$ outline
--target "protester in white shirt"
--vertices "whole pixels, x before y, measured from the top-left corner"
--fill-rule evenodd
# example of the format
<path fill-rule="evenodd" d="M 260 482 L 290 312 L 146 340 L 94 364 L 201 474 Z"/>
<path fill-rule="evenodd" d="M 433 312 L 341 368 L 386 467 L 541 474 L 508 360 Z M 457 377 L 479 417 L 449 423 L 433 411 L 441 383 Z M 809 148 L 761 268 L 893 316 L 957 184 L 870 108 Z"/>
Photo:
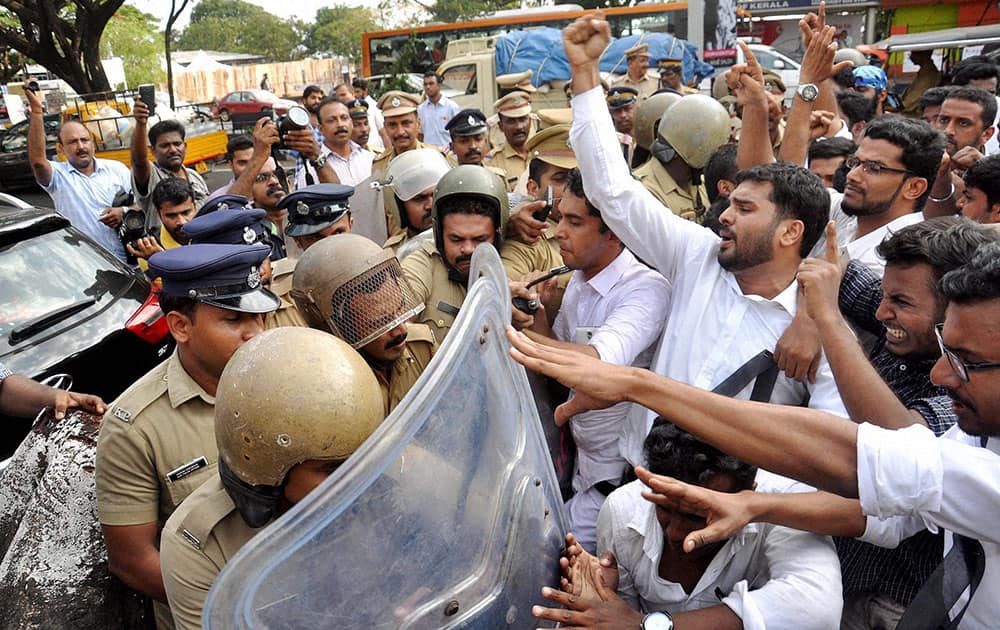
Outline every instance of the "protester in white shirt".
<path fill-rule="evenodd" d="M 35 180 L 52 198 L 56 211 L 68 219 L 72 225 L 92 238 L 122 261 L 126 261 L 126 252 L 117 233 L 124 211 L 124 207 L 111 207 L 117 194 L 132 192 L 131 173 L 122 163 L 112 160 L 104 160 L 94 157 L 95 148 L 92 137 L 86 127 L 77 121 L 68 121 L 60 127 L 58 148 L 66 157 L 66 162 L 47 160 L 42 100 L 37 92 L 26 89 L 25 94 L 29 102 L 28 157 Z"/>
<path fill-rule="evenodd" d="M 433 71 L 428 71 L 424 76 L 424 88 L 426 99 L 418 105 L 417 110 L 425 143 L 444 148 L 450 146 L 450 135 L 446 128 L 447 123 L 461 110 L 460 106 L 441 93 L 442 83 L 442 77 Z"/>
<path fill-rule="evenodd" d="M 669 302 L 669 284 L 661 275 L 639 262 L 602 220 L 600 211 L 584 197 L 582 177 L 577 169 L 571 169 L 559 207 L 560 217 L 555 232 L 564 264 L 575 270 L 566 288 L 559 311 L 551 329 L 543 308 L 535 316 L 527 334 L 536 340 L 590 355 L 615 364 L 648 367 L 663 325 L 663 317 Z M 596 539 L 597 515 L 607 495 L 619 485 L 627 466 L 619 451 L 618 435 L 632 405 L 625 403 L 607 409 L 582 414 L 572 419 L 570 427 L 578 451 L 572 484 L 575 494 L 566 504 L 571 529 L 584 549 L 592 552 Z M 540 302 L 544 304 L 549 298 L 543 295 Z M 547 288 L 554 289 L 554 281 Z"/>
<path fill-rule="evenodd" d="M 630 618 L 620 619 L 624 627 L 632 619 L 637 627 L 644 613 L 667 611 L 678 625 L 714 616 L 713 628 L 726 628 L 738 623 L 745 629 L 837 629 L 842 601 L 839 563 L 831 539 L 771 524 L 748 524 L 727 539 L 686 552 L 682 545 L 688 533 L 704 526 L 704 519 L 682 510 L 657 505 L 643 498 L 644 484 L 635 480 L 611 494 L 601 511 L 598 526 L 598 548 L 616 561 L 618 572 L 617 592 L 635 611 Z M 761 471 L 721 452 L 661 419 L 654 426 L 644 445 L 650 471 L 723 493 L 737 493 L 755 487 L 762 492 L 785 492 L 799 484 Z M 570 548 L 570 562 L 593 563 L 595 559 L 581 553 L 574 557 Z M 577 571 L 575 576 L 584 576 L 586 571 Z"/>
<path fill-rule="evenodd" d="M 803 257 L 817 241 L 827 222 L 830 198 L 818 177 L 800 167 L 782 163 L 762 165 L 742 172 L 730 200 L 731 207 L 720 216 L 722 240 L 711 231 L 670 213 L 638 182 L 631 177 L 617 141 L 596 72 L 596 61 L 582 60 L 573 68 L 574 117 L 570 140 L 580 164 L 588 198 L 601 209 L 603 219 L 633 253 L 663 274 L 674 286 L 666 327 L 653 362 L 653 371 L 710 391 L 761 351 L 772 351 L 796 312 L 795 273 Z M 820 360 L 815 383 L 803 383 L 779 374 L 769 401 L 781 404 L 803 404 L 847 416 L 827 362 Z M 655 416 L 636 407 L 624 427 L 621 443 L 622 455 L 633 464 L 641 463 L 641 445 Z M 750 382 L 736 396 L 748 399 L 754 385 Z"/>
<path fill-rule="evenodd" d="M 327 98 L 317 108 L 318 128 L 323 138 L 320 157 L 318 163 L 332 166 L 340 184 L 354 186 L 370 176 L 374 159 L 374 154 L 351 141 L 352 123 L 350 113 L 346 105 L 335 98 Z M 304 162 L 304 167 L 297 170 L 295 185 L 297 189 L 320 182 L 315 167 L 308 162 Z"/>

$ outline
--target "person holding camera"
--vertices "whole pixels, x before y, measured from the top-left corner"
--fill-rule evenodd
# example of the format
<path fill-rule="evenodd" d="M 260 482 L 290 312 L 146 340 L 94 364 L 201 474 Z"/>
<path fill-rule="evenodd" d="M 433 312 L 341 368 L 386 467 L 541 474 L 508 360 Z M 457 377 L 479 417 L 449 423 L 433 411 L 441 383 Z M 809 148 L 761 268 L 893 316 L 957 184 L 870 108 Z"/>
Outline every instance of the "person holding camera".
<path fill-rule="evenodd" d="M 170 178 L 160 181 L 152 192 L 151 198 L 161 225 L 158 232 L 143 232 L 142 236 L 127 240 L 128 235 L 122 235 L 128 253 L 139 260 L 139 266 L 145 271 L 148 267 L 146 260 L 156 253 L 188 244 L 189 240 L 183 231 L 183 226 L 196 216 L 196 209 L 193 189 L 187 181 L 179 178 Z"/>
<path fill-rule="evenodd" d="M 128 168 L 116 161 L 96 158 L 94 142 L 88 129 L 77 120 L 66 121 L 59 129 L 57 147 L 67 157 L 65 162 L 49 160 L 46 155 L 46 145 L 41 94 L 26 83 L 24 91 L 29 104 L 28 143 L 28 158 L 35 179 L 39 186 L 49 194 L 57 212 L 64 216 L 77 228 L 92 238 L 122 261 L 126 261 L 126 252 L 117 234 L 126 207 L 113 207 L 115 198 L 121 193 L 131 193 L 132 187 Z"/>

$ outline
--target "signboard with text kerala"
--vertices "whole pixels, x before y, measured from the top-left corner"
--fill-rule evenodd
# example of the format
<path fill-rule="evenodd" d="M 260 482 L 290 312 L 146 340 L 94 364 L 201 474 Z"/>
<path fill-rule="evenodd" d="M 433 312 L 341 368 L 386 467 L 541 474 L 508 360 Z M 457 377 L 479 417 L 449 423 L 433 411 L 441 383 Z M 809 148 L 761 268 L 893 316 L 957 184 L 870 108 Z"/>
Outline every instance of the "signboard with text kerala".
<path fill-rule="evenodd" d="M 802 12 L 819 10 L 820 0 L 740 0 L 738 4 L 739 8 L 748 11 L 752 14 L 768 14 L 774 12 Z M 871 0 L 828 0 L 826 4 L 827 12 L 851 8 L 878 7 L 878 2 Z"/>

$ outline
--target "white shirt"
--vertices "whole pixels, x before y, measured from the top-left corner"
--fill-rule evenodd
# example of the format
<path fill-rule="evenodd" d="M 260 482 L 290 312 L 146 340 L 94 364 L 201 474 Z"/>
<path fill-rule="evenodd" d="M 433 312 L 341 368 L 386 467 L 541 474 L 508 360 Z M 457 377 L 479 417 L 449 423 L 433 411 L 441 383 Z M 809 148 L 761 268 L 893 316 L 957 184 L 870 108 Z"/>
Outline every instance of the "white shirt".
<path fill-rule="evenodd" d="M 601 510 L 597 527 L 597 551 L 613 551 L 619 566 L 619 595 L 635 608 L 645 612 L 665 610 L 671 613 L 697 610 L 724 603 L 740 617 L 746 630 L 814 630 L 839 628 L 842 605 L 840 565 L 831 538 L 766 523 L 751 523 L 719 549 L 692 592 L 686 593 L 681 585 L 661 578 L 658 571 L 664 543 L 664 534 L 656 516 L 654 504 L 642 498 L 641 493 L 646 487 L 639 481 L 633 481 L 610 494 Z M 758 482 L 758 491 L 786 491 L 794 486 L 765 488 Z"/>
<path fill-rule="evenodd" d="M 620 149 L 602 91 L 597 88 L 574 97 L 571 141 L 582 173 L 586 195 L 600 209 L 605 222 L 636 256 L 659 270 L 674 287 L 666 327 L 651 365 L 654 372 L 706 390 L 712 390 L 752 357 L 764 350 L 772 351 L 796 312 L 796 285 L 794 281 L 773 299 L 743 294 L 734 275 L 721 267 L 717 261 L 719 238 L 713 232 L 668 211 L 642 184 L 632 178 Z M 820 363 L 815 384 L 801 383 L 779 373 L 771 398 L 772 403 L 798 405 L 808 402 L 809 407 L 848 417 L 825 357 Z M 656 415 L 636 405 L 624 425 L 620 443 L 623 456 L 632 464 L 642 464 L 642 444 Z M 753 382 L 734 397 L 749 399 Z"/>
<path fill-rule="evenodd" d="M 433 103 L 428 99 L 420 103 L 417 108 L 425 143 L 443 147 L 449 146 L 451 141 L 450 135 L 445 126 L 461 109 L 455 102 L 442 94 L 437 104 Z"/>
<path fill-rule="evenodd" d="M 364 149 L 354 142 L 350 140 L 350 153 L 347 159 L 332 151 L 326 144 L 321 144 L 321 155 L 325 156 L 337 175 L 341 184 L 355 186 L 370 176 L 374 159 L 374 153 Z M 318 176 L 313 166 L 304 160 L 304 167 L 299 169 L 296 173 L 295 187 L 299 189 L 306 186 L 306 173 L 311 174 L 315 184 L 320 183 Z"/>
<path fill-rule="evenodd" d="M 956 424 L 938 439 L 927 427 L 913 426 L 900 430 L 890 431 L 866 423 L 859 426 L 857 437 L 858 491 L 863 511 L 868 516 L 865 534 L 859 539 L 882 546 L 894 547 L 902 540 L 925 528 L 935 532 L 940 528 L 980 540 L 985 553 L 986 565 L 984 576 L 960 624 L 961 629 L 993 628 L 1000 617 L 1000 440 L 990 439 L 985 448 L 980 445 L 980 438 L 965 434 Z M 952 536 L 946 533 L 944 554 L 952 547 Z M 960 609 L 967 597 L 966 593 L 956 606 Z"/>
<path fill-rule="evenodd" d="M 885 266 L 885 260 L 877 254 L 876 248 L 885 240 L 904 227 L 920 222 L 924 220 L 922 212 L 908 214 L 898 217 L 887 224 L 861 237 L 854 239 L 847 243 L 846 248 L 851 260 L 856 260 L 864 264 L 881 278 L 884 274 Z"/>
<path fill-rule="evenodd" d="M 368 105 L 368 112 L 367 116 L 370 132 L 368 143 L 368 147 L 377 153 L 382 152 L 385 148 L 380 132 L 384 125 L 384 118 L 374 99 L 369 95 L 364 98 Z"/>
<path fill-rule="evenodd" d="M 995 131 L 991 137 L 986 143 L 984 148 L 986 156 L 1000 153 L 1000 95 L 995 97 L 998 105 L 998 114 L 994 124 Z"/>
<path fill-rule="evenodd" d="M 585 280 L 582 271 L 575 271 L 567 285 L 559 312 L 553 324 L 553 332 L 560 341 L 583 343 L 593 346 L 604 361 L 620 365 L 649 366 L 655 343 L 662 331 L 663 317 L 669 302 L 669 284 L 661 275 L 639 262 L 631 252 L 625 248 L 608 266 L 589 280 Z M 621 427 L 631 407 L 631 403 L 620 403 L 607 409 L 591 411 L 572 417 L 570 426 L 578 451 L 573 487 L 579 493 L 604 480 L 618 481 L 627 466 L 619 452 L 618 437 Z M 587 334 L 589 340 L 578 339 L 578 334 Z"/>
<path fill-rule="evenodd" d="M 95 169 L 92 175 L 83 174 L 69 163 L 49 160 L 52 171 L 52 176 L 48 186 L 41 186 L 52 198 L 55 209 L 70 221 L 72 225 L 92 238 L 122 261 L 126 261 L 126 253 L 116 230 L 104 225 L 98 218 L 104 209 L 111 207 L 115 197 L 121 191 L 132 191 L 131 171 L 119 161 L 94 158 Z"/>

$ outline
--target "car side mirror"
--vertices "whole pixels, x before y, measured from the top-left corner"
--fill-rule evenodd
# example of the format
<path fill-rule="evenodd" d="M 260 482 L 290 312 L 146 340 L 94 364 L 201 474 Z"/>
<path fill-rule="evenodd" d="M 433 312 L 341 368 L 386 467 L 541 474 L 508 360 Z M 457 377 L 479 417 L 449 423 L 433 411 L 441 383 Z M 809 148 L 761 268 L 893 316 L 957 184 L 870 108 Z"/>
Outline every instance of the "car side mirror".
<path fill-rule="evenodd" d="M 786 65 L 784 61 L 780 59 L 775 59 L 773 62 L 773 68 L 777 70 L 785 69 Z"/>

